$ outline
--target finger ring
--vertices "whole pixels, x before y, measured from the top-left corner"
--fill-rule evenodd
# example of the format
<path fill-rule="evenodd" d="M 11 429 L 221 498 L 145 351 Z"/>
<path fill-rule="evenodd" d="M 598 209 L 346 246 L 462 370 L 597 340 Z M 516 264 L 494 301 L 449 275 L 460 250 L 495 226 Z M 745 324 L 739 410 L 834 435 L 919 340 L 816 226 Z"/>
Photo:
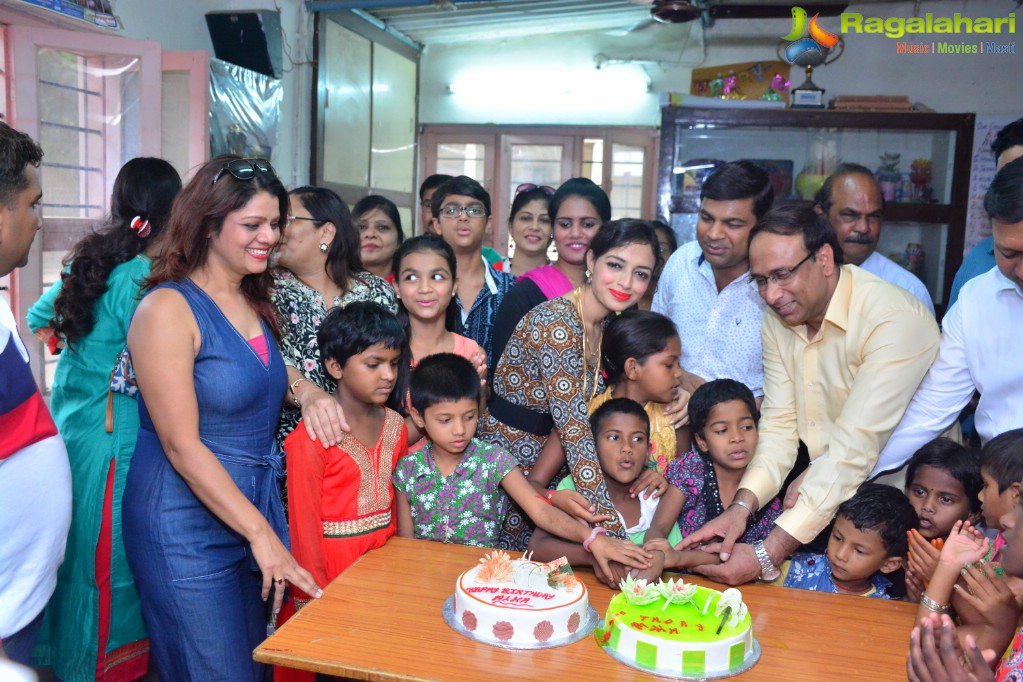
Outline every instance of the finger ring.
<path fill-rule="evenodd" d="M 280 578 L 276 580 L 277 585 L 283 585 L 285 581 L 283 578 Z"/>

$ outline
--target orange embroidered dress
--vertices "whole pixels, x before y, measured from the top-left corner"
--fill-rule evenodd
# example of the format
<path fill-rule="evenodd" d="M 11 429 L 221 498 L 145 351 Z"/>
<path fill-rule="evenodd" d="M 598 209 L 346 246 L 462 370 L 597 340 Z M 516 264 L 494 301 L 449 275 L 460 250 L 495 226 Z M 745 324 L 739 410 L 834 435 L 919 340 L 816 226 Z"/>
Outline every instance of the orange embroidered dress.
<path fill-rule="evenodd" d="M 397 460 L 407 454 L 408 434 L 403 418 L 391 409 L 385 409 L 384 425 L 376 442 L 367 448 L 350 433 L 345 433 L 340 443 L 332 448 L 323 448 L 320 442 L 310 440 L 303 426 L 296 427 L 284 442 L 288 473 L 289 527 L 293 556 L 302 567 L 311 572 L 317 583 L 324 587 L 363 554 L 382 545 L 396 533 L 396 517 L 391 479 Z M 291 586 L 293 599 L 284 605 L 278 620 L 278 626 L 303 606 L 310 597 Z M 312 680 L 314 674 L 276 668 L 275 680 Z"/>

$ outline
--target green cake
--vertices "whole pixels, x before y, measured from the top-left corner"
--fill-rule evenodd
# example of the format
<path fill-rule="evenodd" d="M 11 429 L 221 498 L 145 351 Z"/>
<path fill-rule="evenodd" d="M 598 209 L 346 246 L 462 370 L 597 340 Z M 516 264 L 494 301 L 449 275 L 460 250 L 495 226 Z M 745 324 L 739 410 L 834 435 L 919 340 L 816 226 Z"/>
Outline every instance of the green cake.
<path fill-rule="evenodd" d="M 598 643 L 616 658 L 638 668 L 669 676 L 699 678 L 725 676 L 743 671 L 755 662 L 758 652 L 754 650 L 751 618 L 738 590 L 731 588 L 723 592 L 674 580 L 649 584 L 644 580 L 625 579 L 621 585 L 622 592 L 611 599 L 602 628 L 598 627 L 595 633 Z"/>

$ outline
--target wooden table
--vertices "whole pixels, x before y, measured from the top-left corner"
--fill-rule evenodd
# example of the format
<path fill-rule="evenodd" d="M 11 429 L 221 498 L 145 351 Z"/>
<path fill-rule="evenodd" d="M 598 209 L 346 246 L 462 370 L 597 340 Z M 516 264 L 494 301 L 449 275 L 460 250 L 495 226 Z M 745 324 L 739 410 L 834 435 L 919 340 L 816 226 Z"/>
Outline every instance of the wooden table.
<path fill-rule="evenodd" d="M 453 631 L 442 619 L 442 604 L 453 592 L 456 578 L 490 550 L 393 537 L 384 547 L 368 553 L 330 584 L 321 599 L 313 601 L 255 650 L 254 657 L 260 662 L 315 671 L 361 680 L 434 680 L 474 682 L 497 679 L 527 679 L 547 682 L 663 680 L 617 662 L 601 650 L 591 636 L 563 647 L 541 650 L 508 650 L 473 641 Z M 905 664 L 910 633 L 917 607 L 912 604 L 749 584 L 741 589 L 754 621 L 754 634 L 764 651 L 759 662 L 740 678 L 745 680 L 826 682 L 849 679 L 878 681 L 906 679 Z M 590 602 L 602 618 L 613 592 L 585 569 L 577 574 L 588 587 Z M 694 582 L 719 587 L 709 581 L 696 577 Z"/>

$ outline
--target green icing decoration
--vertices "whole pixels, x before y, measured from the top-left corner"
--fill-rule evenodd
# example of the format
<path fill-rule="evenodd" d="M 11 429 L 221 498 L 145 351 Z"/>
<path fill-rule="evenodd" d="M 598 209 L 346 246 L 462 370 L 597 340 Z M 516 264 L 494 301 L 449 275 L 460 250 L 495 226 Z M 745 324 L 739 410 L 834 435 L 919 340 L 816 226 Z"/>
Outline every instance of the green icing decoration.
<path fill-rule="evenodd" d="M 748 614 L 734 628 L 726 624 L 719 635 L 715 634 L 722 618 L 714 615 L 714 606 L 719 596 L 717 592 L 701 586 L 694 600 L 698 608 L 691 602 L 680 604 L 672 602 L 665 610 L 663 598 L 648 604 L 630 604 L 621 593 L 612 598 L 607 614 L 615 620 L 615 627 L 611 641 L 617 642 L 617 623 L 628 624 L 644 634 L 661 639 L 676 640 L 684 630 L 686 641 L 701 642 L 712 642 L 744 632 L 750 625 L 751 620 Z M 711 602 L 705 615 L 702 608 L 709 598 Z"/>
<path fill-rule="evenodd" d="M 638 665 L 651 669 L 656 668 L 657 658 L 657 646 L 643 641 L 636 642 L 636 660 Z M 701 651 L 701 665 L 703 656 Z"/>
<path fill-rule="evenodd" d="M 729 669 L 736 669 L 742 666 L 744 662 L 745 646 L 744 642 L 740 642 L 731 646 L 729 652 Z"/>
<path fill-rule="evenodd" d="M 706 668 L 705 655 L 705 651 L 684 651 L 682 663 L 682 675 L 700 675 L 704 673 Z"/>
<path fill-rule="evenodd" d="M 621 629 L 618 623 L 616 623 L 612 626 L 610 639 L 608 644 L 613 650 L 617 650 L 621 634 Z"/>

